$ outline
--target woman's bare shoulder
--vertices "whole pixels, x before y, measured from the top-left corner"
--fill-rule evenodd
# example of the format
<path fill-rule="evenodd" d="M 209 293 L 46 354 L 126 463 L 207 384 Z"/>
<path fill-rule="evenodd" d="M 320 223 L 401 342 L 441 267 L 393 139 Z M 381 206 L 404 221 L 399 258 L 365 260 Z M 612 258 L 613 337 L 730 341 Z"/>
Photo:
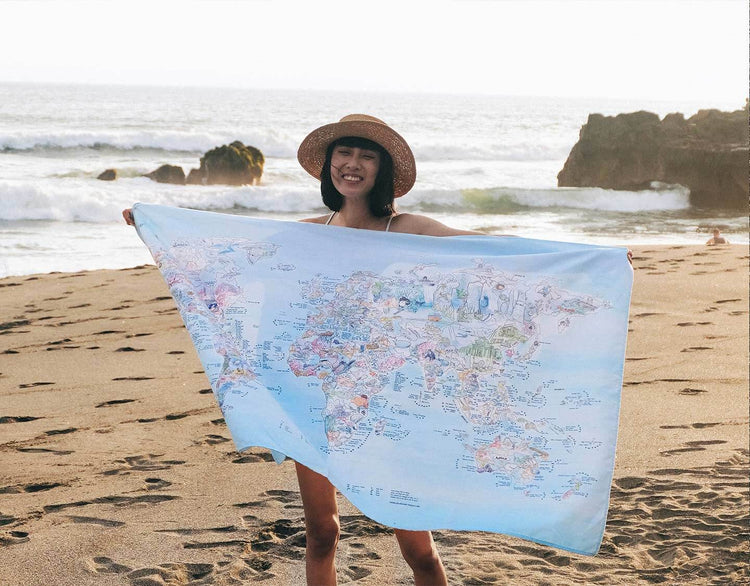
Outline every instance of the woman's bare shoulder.
<path fill-rule="evenodd" d="M 423 235 L 438 236 L 475 235 L 483 235 L 480 232 L 454 229 L 438 221 L 423 215 L 406 213 L 401 213 L 393 218 L 390 231 L 397 232 Z"/>
<path fill-rule="evenodd" d="M 329 213 L 328 215 L 326 215 L 310 218 L 301 219 L 298 221 L 303 222 L 314 223 L 323 224 L 327 221 L 330 215 Z"/>

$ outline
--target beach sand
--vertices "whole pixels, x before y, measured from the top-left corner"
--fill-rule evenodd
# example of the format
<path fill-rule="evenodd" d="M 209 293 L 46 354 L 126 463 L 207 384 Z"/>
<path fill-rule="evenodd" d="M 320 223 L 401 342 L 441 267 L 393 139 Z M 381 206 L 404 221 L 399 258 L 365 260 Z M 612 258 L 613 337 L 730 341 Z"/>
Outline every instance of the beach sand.
<path fill-rule="evenodd" d="M 258 581 L 271 585 L 304 584 L 304 524 L 293 464 L 276 465 L 262 448 L 237 455 L 196 355 L 165 284 L 154 267 L 13 277 L 0 279 L 0 585 L 84 585 L 235 584 Z M 514 538 L 487 533 L 439 531 L 434 534 L 452 584 L 739 584 L 748 581 L 748 506 L 748 247 L 634 246 L 635 278 L 616 465 L 608 522 L 601 551 L 596 557 L 579 556 Z M 339 583 L 410 584 L 412 579 L 391 531 L 367 519 L 341 498 L 342 537 L 337 556 Z"/>

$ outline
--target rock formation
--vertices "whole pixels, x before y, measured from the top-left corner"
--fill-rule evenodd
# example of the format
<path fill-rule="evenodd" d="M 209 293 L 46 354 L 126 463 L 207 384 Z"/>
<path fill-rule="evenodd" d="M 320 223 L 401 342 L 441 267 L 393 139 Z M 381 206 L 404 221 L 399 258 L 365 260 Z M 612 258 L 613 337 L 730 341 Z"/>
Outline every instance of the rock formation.
<path fill-rule="evenodd" d="M 230 144 L 218 147 L 206 152 L 200 160 L 200 168 L 191 170 L 188 176 L 187 183 L 192 184 L 206 184 L 251 185 L 259 183 L 263 173 L 264 157 L 261 151 L 254 147 L 245 145 L 238 140 Z"/>
<path fill-rule="evenodd" d="M 643 111 L 609 117 L 598 114 L 591 114 L 558 177 L 558 186 L 597 187 L 624 190 L 648 189 L 652 181 L 683 185 L 690 189 L 690 204 L 697 207 L 747 209 L 748 203 L 748 108 L 732 112 L 723 112 L 716 110 L 702 110 L 687 120 L 679 113 L 668 114 L 662 121 L 656 114 Z"/>
<path fill-rule="evenodd" d="M 185 174 L 183 169 L 179 166 L 169 165 L 166 164 L 161 166 L 157 169 L 145 175 L 144 176 L 160 183 L 181 184 L 185 184 Z"/>
<path fill-rule="evenodd" d="M 117 169 L 107 169 L 100 174 L 97 178 L 98 180 L 109 181 L 113 181 L 117 179 Z"/>

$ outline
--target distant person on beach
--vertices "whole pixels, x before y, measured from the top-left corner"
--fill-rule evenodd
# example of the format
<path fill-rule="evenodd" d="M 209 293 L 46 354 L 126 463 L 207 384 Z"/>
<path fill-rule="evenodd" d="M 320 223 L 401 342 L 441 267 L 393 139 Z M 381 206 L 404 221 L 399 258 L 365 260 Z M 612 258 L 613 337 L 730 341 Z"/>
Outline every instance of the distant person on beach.
<path fill-rule="evenodd" d="M 721 235 L 719 228 L 713 228 L 713 237 L 706 242 L 706 245 L 710 245 L 729 244 L 729 241 Z"/>

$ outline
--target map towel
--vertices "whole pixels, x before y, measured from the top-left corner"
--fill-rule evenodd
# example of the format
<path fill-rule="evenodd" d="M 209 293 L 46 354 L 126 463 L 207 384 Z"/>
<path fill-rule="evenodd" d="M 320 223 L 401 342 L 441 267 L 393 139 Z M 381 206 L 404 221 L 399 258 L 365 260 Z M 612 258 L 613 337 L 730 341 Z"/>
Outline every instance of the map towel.
<path fill-rule="evenodd" d="M 280 452 L 326 476 L 363 513 L 384 525 L 411 530 L 452 529 L 505 533 L 589 556 L 598 552 L 605 526 L 613 472 L 632 277 L 626 249 L 498 236 L 432 237 L 254 218 L 136 203 L 134 210 L 135 225 L 168 285 L 198 353 L 238 451 L 257 445 Z"/>

